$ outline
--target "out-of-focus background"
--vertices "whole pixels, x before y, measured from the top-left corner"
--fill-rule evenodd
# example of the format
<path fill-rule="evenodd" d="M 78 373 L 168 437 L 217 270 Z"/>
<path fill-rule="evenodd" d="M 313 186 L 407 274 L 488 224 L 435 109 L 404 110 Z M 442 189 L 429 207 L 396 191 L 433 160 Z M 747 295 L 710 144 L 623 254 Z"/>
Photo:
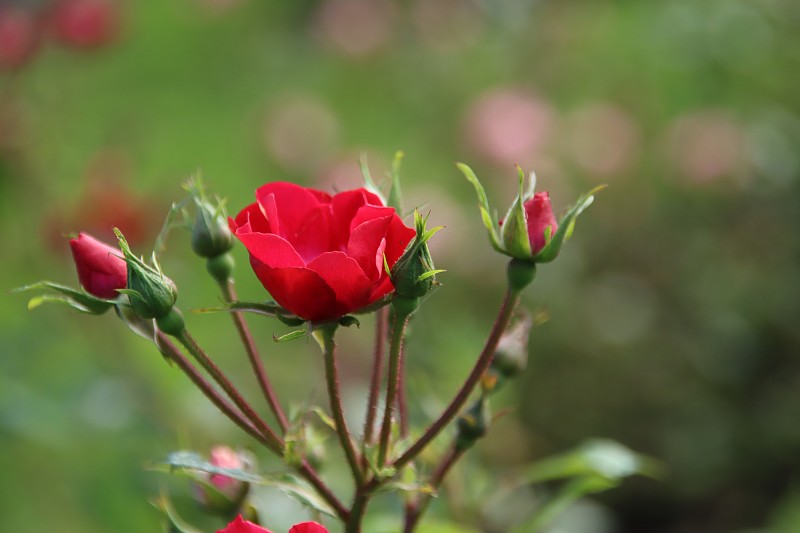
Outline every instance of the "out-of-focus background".
<path fill-rule="evenodd" d="M 551 531 L 578 533 L 794 532 L 800 530 L 800 50 L 800 4 L 793 0 L 534 1 L 444 0 L 264 0 L 74 1 L 1 0 L 0 5 L 0 224 L 3 246 L 0 286 L 5 290 L 41 279 L 77 284 L 64 234 L 84 229 L 111 242 L 110 226 L 120 226 L 137 251 L 148 254 L 171 202 L 182 197 L 181 182 L 198 169 L 234 213 L 252 200 L 257 185 L 279 179 L 336 191 L 359 186 L 358 154 L 366 153 L 374 176 L 384 176 L 395 150 L 404 150 L 403 184 L 407 206 L 430 210 L 433 223 L 447 226 L 432 241 L 435 266 L 448 270 L 415 321 L 408 348 L 412 406 L 419 426 L 431 419 L 465 376 L 487 333 L 502 291 L 504 259 L 490 251 L 471 187 L 452 165 L 457 159 L 473 166 L 500 212 L 512 201 L 518 164 L 537 173 L 539 188 L 549 190 L 557 211 L 563 211 L 582 192 L 604 182 L 610 185 L 581 219 L 559 260 L 543 267 L 523 303 L 551 318 L 533 331 L 529 370 L 495 400 L 495 410 L 510 407 L 460 472 L 461 502 L 468 509 L 474 468 L 489 464 L 500 478 L 524 464 L 598 436 L 614 439 L 664 462 L 662 480 L 638 478 L 571 508 Z M 142 467 L 179 447 L 206 450 L 215 443 L 252 446 L 146 343 L 111 316 L 87 317 L 55 305 L 26 311 L 26 295 L 6 293 L 0 311 L 0 528 L 4 531 L 82 533 L 158 531 L 160 516 L 148 502 L 167 483 L 188 508 L 189 487 Z M 287 328 L 254 316 L 250 319 L 279 393 L 299 406 L 325 403 L 317 347 L 303 340 L 277 347 L 270 339 Z M 189 249 L 187 234 L 175 232 L 161 263 L 180 288 L 179 304 L 186 310 L 217 305 L 215 287 Z M 190 315 L 189 327 L 253 397 L 257 392 L 227 316 Z M 358 415 L 369 370 L 371 321 L 342 335 L 348 409 Z M 278 495 L 265 495 L 271 529 L 282 531 L 304 513 Z M 239 293 L 245 300 L 266 298 L 237 246 Z M 503 512 L 483 509 L 481 529 L 503 531 Z M 373 506 L 374 515 L 397 510 L 387 498 Z M 343 484 L 333 452 L 327 475 Z M 432 516 L 447 516 L 446 505 L 438 501 Z M 264 469 L 278 466 L 262 454 Z"/>

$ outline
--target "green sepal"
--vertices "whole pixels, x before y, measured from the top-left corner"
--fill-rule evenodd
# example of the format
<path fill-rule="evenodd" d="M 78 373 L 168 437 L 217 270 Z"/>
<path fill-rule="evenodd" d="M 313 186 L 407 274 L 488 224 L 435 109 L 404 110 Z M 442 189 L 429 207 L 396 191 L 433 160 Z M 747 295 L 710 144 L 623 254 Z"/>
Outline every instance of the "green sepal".
<path fill-rule="evenodd" d="M 112 306 L 118 303 L 118 299 L 110 300 L 102 299 L 88 293 L 82 289 L 78 290 L 71 287 L 48 281 L 42 281 L 13 289 L 12 292 L 22 292 L 32 290 L 51 290 L 58 294 L 45 294 L 31 298 L 28 302 L 28 310 L 32 310 L 44 303 L 54 302 L 65 304 L 83 313 L 98 315 L 102 314 L 109 310 Z"/>
<path fill-rule="evenodd" d="M 547 244 L 533 257 L 533 261 L 539 263 L 544 263 L 552 261 L 557 257 L 563 244 L 572 234 L 577 217 L 590 205 L 593 203 L 595 194 L 607 187 L 605 184 L 594 188 L 580 197 L 577 201 L 562 218 L 555 234 L 548 241 L 546 236 Z"/>
<path fill-rule="evenodd" d="M 344 327 L 350 327 L 355 326 L 356 328 L 360 328 L 360 321 L 354 316 L 350 315 L 346 315 L 338 319 L 338 324 Z"/>
<path fill-rule="evenodd" d="M 531 249 L 527 226 L 527 217 L 524 208 L 524 203 L 527 199 L 524 189 L 525 176 L 521 167 L 517 166 L 519 181 L 519 189 L 518 194 L 505 217 L 503 220 L 501 231 L 501 237 L 506 254 L 519 259 L 529 259 L 533 257 Z"/>
<path fill-rule="evenodd" d="M 299 330 L 295 330 L 283 335 L 279 336 L 273 335 L 273 341 L 277 343 L 285 342 L 297 339 L 303 337 L 307 335 L 308 331 L 307 329 L 301 329 Z"/>
<path fill-rule="evenodd" d="M 359 166 L 365 185 L 366 189 L 379 197 L 384 205 L 388 205 L 382 193 L 372 178 L 368 165 L 367 157 L 366 153 L 362 153 L 359 158 Z"/>
<path fill-rule="evenodd" d="M 221 307 L 207 308 L 197 309 L 193 311 L 197 313 L 232 312 L 249 312 L 262 315 L 276 317 L 288 325 L 293 326 L 297 326 L 305 321 L 296 317 L 281 307 L 276 303 L 271 301 L 265 302 L 252 302 L 234 301 L 225 304 Z M 294 320 L 299 320 L 299 323 L 295 323 Z"/>
<path fill-rule="evenodd" d="M 470 167 L 463 163 L 455 163 L 458 168 L 475 189 L 478 199 L 479 207 L 483 223 L 488 232 L 491 245 L 497 251 L 506 255 L 506 252 L 501 244 L 497 229 L 498 225 L 496 221 L 490 214 L 490 209 L 487 196 L 483 187 L 475 174 Z"/>

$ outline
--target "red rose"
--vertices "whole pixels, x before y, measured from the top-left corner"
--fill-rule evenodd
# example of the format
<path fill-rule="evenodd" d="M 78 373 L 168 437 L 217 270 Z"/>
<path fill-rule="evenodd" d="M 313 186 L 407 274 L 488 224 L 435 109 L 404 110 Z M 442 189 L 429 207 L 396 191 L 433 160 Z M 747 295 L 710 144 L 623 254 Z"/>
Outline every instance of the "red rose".
<path fill-rule="evenodd" d="M 320 191 L 282 182 L 273 182 L 260 187 L 256 192 L 257 202 L 248 206 L 229 222 L 231 230 L 249 251 L 251 263 L 256 275 L 277 303 L 303 319 L 317 321 L 334 319 L 363 308 L 390 293 L 394 288 L 386 272 L 384 259 L 390 270 L 415 235 L 415 231 L 405 226 L 393 208 L 384 206 L 379 197 L 363 188 L 339 193 L 332 196 Z"/>
<path fill-rule="evenodd" d="M 224 529 L 216 532 L 219 533 L 270 533 L 270 531 L 264 528 L 245 520 L 240 515 Z M 313 522 L 305 522 L 293 526 L 288 533 L 328 533 L 328 530 L 320 524 Z"/>
<path fill-rule="evenodd" d="M 535 255 L 545 247 L 546 243 L 545 235 L 548 227 L 550 228 L 550 237 L 554 236 L 558 228 L 558 224 L 552 210 L 551 204 L 548 192 L 540 192 L 535 194 L 532 198 L 524 202 L 523 207 L 526 214 L 526 222 L 529 240 L 532 254 Z"/>
<path fill-rule="evenodd" d="M 80 233 L 78 238 L 70 239 L 70 244 L 80 283 L 87 292 L 100 298 L 111 299 L 118 297 L 117 289 L 124 289 L 127 285 L 127 264 L 122 258 L 122 252 L 117 249 L 97 240 L 88 234 Z"/>

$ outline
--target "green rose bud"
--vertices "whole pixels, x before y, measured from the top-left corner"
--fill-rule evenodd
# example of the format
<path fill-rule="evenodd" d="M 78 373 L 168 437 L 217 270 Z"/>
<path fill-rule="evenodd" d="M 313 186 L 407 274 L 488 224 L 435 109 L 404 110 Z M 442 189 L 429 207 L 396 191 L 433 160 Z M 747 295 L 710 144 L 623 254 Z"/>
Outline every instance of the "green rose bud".
<path fill-rule="evenodd" d="M 228 252 L 233 247 L 233 237 L 229 228 L 223 202 L 218 199 L 214 204 L 207 198 L 203 184 L 198 176 L 185 183 L 185 189 L 189 192 L 195 207 L 195 215 L 191 230 L 191 245 L 194 252 L 198 255 L 205 258 L 212 258 Z"/>
<path fill-rule="evenodd" d="M 419 212 L 415 211 L 414 215 L 416 234 L 415 239 L 410 243 L 405 252 L 392 268 L 390 275 L 397 296 L 409 298 L 419 298 L 426 295 L 431 289 L 435 281 L 435 275 L 445 271 L 434 269 L 433 262 L 426 242 L 442 227 L 437 227 L 430 230 L 426 229 L 426 218 L 423 218 Z"/>
<path fill-rule="evenodd" d="M 465 450 L 474 445 L 476 441 L 486 435 L 491 419 L 488 400 L 482 395 L 471 407 L 458 418 L 457 423 L 457 428 L 456 447 L 460 450 Z"/>
<path fill-rule="evenodd" d="M 164 317 L 172 310 L 177 298 L 177 289 L 173 281 L 162 273 L 154 255 L 153 260 L 154 266 L 150 266 L 132 253 L 126 240 L 120 231 L 116 227 L 114 231 L 118 238 L 127 266 L 128 277 L 127 288 L 119 291 L 128 295 L 131 306 L 137 314 L 143 318 L 152 319 L 158 319 Z"/>

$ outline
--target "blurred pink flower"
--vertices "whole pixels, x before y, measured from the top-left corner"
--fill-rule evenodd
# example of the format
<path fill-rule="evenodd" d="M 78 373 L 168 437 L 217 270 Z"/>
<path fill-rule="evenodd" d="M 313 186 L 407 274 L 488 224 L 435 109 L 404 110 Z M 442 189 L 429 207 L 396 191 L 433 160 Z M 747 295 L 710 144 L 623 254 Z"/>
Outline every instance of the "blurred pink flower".
<path fill-rule="evenodd" d="M 731 177 L 741 171 L 743 164 L 745 136 L 740 124 L 726 112 L 720 110 L 706 109 L 678 117 L 672 124 L 667 132 L 666 143 L 667 154 L 672 163 L 685 178 L 696 183 L 707 183 L 723 177 Z"/>
<path fill-rule="evenodd" d="M 612 104 L 601 102 L 596 102 L 582 106 L 571 113 L 563 139 L 567 152 L 580 168 L 590 175 L 601 178 L 607 178 L 626 171 L 633 165 L 638 156 L 641 142 L 641 133 L 640 128 L 634 117 L 624 110 Z"/>
<path fill-rule="evenodd" d="M 89 48 L 100 47 L 109 43 L 118 37 L 120 29 L 120 4 L 115 0 L 57 0 L 50 14 L 50 21 L 55 38 L 64 45 L 81 48 Z"/>
<path fill-rule="evenodd" d="M 327 159 L 339 144 L 340 134 L 339 121 L 328 106 L 311 95 L 294 95 L 278 104 L 267 117 L 264 129 L 264 139 L 267 151 L 279 165 L 288 170 L 307 173 L 316 171 L 323 160 Z"/>
<path fill-rule="evenodd" d="M 382 153 L 366 149 L 349 151 L 335 156 L 321 165 L 317 181 L 319 187 L 326 190 L 341 191 L 365 186 L 361 171 L 359 161 L 362 156 L 366 157 L 371 176 L 380 185 L 389 171 L 390 163 Z"/>
<path fill-rule="evenodd" d="M 524 166 L 532 166 L 551 139 L 556 119 L 555 112 L 549 103 L 526 92 L 513 88 L 501 87 L 483 94 L 468 108 L 466 119 L 466 139 L 470 148 L 491 161 L 501 166 L 517 164 Z"/>
<path fill-rule="evenodd" d="M 227 446 L 223 445 L 218 445 L 211 449 L 209 461 L 213 466 L 228 469 L 241 469 L 246 465 L 239 453 Z M 224 493 L 230 493 L 232 488 L 238 488 L 242 482 L 222 474 L 213 474 L 209 476 L 209 482 L 219 490 Z"/>
<path fill-rule="evenodd" d="M 387 0 L 324 0 L 317 10 L 314 30 L 323 43 L 332 50 L 348 57 L 359 58 L 373 54 L 385 46 L 391 37 L 395 16 L 395 6 Z"/>

